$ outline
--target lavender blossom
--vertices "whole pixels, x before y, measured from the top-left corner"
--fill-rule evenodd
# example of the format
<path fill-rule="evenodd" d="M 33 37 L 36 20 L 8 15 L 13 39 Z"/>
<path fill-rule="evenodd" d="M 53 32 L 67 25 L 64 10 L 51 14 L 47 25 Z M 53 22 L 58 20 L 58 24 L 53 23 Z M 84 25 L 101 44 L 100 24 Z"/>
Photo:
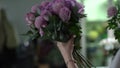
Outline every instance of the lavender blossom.
<path fill-rule="evenodd" d="M 34 23 L 35 19 L 35 17 L 34 13 L 30 12 L 26 14 L 26 20 L 29 26 L 30 25 L 33 23 Z"/>
<path fill-rule="evenodd" d="M 35 21 L 35 26 L 38 30 L 39 29 L 42 27 L 46 27 L 47 23 L 42 16 L 38 16 Z"/>
<path fill-rule="evenodd" d="M 65 6 L 64 5 L 62 2 L 55 2 L 52 6 L 53 11 L 55 14 L 59 14 L 60 9 Z"/>
<path fill-rule="evenodd" d="M 42 2 L 40 6 L 39 7 L 40 11 L 44 10 L 49 3 L 50 2 Z"/>
<path fill-rule="evenodd" d="M 37 3 L 36 5 L 32 6 L 31 11 L 31 12 L 36 13 L 39 6 Z"/>
<path fill-rule="evenodd" d="M 80 14 L 83 14 L 84 12 L 84 8 L 82 8 L 78 10 L 79 15 Z"/>
<path fill-rule="evenodd" d="M 108 14 L 107 12 L 109 18 L 110 17 L 111 17 L 116 15 L 117 13 L 117 8 L 113 6 L 109 8 L 108 9 Z"/>
<path fill-rule="evenodd" d="M 59 16 L 62 20 L 64 22 L 68 22 L 69 21 L 71 16 L 71 11 L 66 7 L 64 7 L 60 9 Z"/>
<path fill-rule="evenodd" d="M 80 3 L 76 2 L 76 5 L 79 9 L 84 8 L 84 5 Z"/>
<path fill-rule="evenodd" d="M 52 8 L 53 2 L 50 2 L 45 8 L 45 10 L 47 10 L 51 12 L 52 13 L 53 12 Z"/>
<path fill-rule="evenodd" d="M 78 7 L 78 12 L 79 14 L 83 14 L 84 12 L 84 5 L 80 3 L 76 2 L 76 6 Z"/>
<path fill-rule="evenodd" d="M 46 10 L 44 10 L 41 12 L 41 16 L 43 16 L 43 17 L 47 22 L 49 20 L 49 16 L 51 16 L 52 15 L 50 11 Z"/>
<path fill-rule="evenodd" d="M 52 2 L 57 3 L 65 3 L 65 0 L 55 0 Z"/>
<path fill-rule="evenodd" d="M 65 5 L 69 8 L 71 8 L 75 6 L 76 2 L 75 0 L 66 0 L 65 3 Z"/>

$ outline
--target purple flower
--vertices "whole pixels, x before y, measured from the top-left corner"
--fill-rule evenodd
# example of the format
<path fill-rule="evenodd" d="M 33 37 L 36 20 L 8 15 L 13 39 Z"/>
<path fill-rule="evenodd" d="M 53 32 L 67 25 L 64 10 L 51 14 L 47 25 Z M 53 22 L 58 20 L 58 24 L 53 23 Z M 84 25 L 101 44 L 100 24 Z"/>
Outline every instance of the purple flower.
<path fill-rule="evenodd" d="M 59 14 L 60 9 L 65 6 L 64 5 L 62 2 L 55 2 L 52 6 L 53 11 L 55 14 Z"/>
<path fill-rule="evenodd" d="M 39 31 L 40 36 L 42 37 L 44 34 L 44 32 L 42 28 L 40 28 Z"/>
<path fill-rule="evenodd" d="M 40 6 L 39 7 L 40 11 L 44 10 L 49 3 L 50 2 L 42 2 Z"/>
<path fill-rule="evenodd" d="M 79 14 L 83 14 L 84 12 L 84 5 L 80 3 L 76 2 L 76 6 L 78 7 L 78 12 Z"/>
<path fill-rule="evenodd" d="M 113 6 L 109 8 L 108 9 L 108 14 L 107 12 L 109 18 L 110 17 L 111 17 L 116 15 L 117 13 L 117 8 Z"/>
<path fill-rule="evenodd" d="M 31 11 L 31 12 L 36 13 L 39 6 L 37 3 L 36 5 L 32 6 Z"/>
<path fill-rule="evenodd" d="M 34 23 L 35 19 L 35 17 L 34 13 L 30 12 L 26 14 L 26 20 L 28 23 L 28 25 L 32 25 L 30 24 Z"/>
<path fill-rule="evenodd" d="M 69 21 L 71 16 L 71 11 L 66 7 L 64 7 L 60 9 L 59 16 L 62 20 L 64 22 L 68 22 Z"/>
<path fill-rule="evenodd" d="M 65 4 L 65 6 L 71 9 L 72 7 L 72 5 L 70 1 L 66 1 Z"/>
<path fill-rule="evenodd" d="M 52 8 L 53 2 L 50 2 L 45 8 L 45 10 L 47 10 L 51 12 L 53 12 Z"/>
<path fill-rule="evenodd" d="M 46 27 L 47 23 L 42 16 L 38 16 L 35 21 L 35 26 L 38 30 L 39 29 L 42 27 Z"/>
<path fill-rule="evenodd" d="M 41 12 L 41 16 L 43 16 L 43 17 L 47 22 L 49 20 L 49 16 L 51 16 L 52 15 L 50 11 L 46 10 L 44 10 Z"/>
<path fill-rule="evenodd" d="M 76 2 L 76 7 L 77 5 L 78 9 L 84 8 L 84 5 L 80 3 Z"/>
<path fill-rule="evenodd" d="M 65 5 L 69 8 L 71 8 L 75 6 L 76 2 L 75 0 L 66 0 L 65 3 Z"/>
<path fill-rule="evenodd" d="M 82 8 L 78 10 L 79 15 L 80 14 L 83 14 L 84 12 L 84 8 Z"/>
<path fill-rule="evenodd" d="M 57 3 L 65 3 L 65 0 L 55 0 L 52 2 Z"/>

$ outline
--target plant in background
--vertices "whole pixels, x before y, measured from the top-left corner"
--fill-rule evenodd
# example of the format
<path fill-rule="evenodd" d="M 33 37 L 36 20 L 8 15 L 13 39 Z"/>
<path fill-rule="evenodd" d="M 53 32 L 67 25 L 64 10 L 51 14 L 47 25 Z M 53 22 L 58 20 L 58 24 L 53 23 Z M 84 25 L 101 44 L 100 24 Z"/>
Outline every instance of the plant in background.
<path fill-rule="evenodd" d="M 108 10 L 108 15 L 109 21 L 108 19 L 108 24 L 107 28 L 110 29 L 114 29 L 114 33 L 115 39 L 117 39 L 119 43 L 120 41 L 120 5 L 117 3 L 119 3 L 118 0 L 115 6 L 113 6 L 109 7 Z"/>
<path fill-rule="evenodd" d="M 40 4 L 37 4 L 32 7 L 30 12 L 26 14 L 26 17 L 27 23 L 30 28 L 30 29 L 27 33 L 27 35 L 30 35 L 32 39 L 40 38 L 43 39 L 49 39 L 55 41 L 66 42 L 70 39 L 72 35 L 75 35 L 76 37 L 74 41 L 75 46 L 74 48 L 73 55 L 76 59 L 77 57 L 77 62 L 79 67 L 90 67 L 90 63 L 86 61 L 80 53 L 80 50 L 81 48 L 79 44 L 81 36 L 81 29 L 80 22 L 81 22 L 80 20 L 85 17 L 84 10 L 84 6 L 80 3 L 79 3 L 74 0 L 55 0 L 51 1 L 45 1 Z"/>

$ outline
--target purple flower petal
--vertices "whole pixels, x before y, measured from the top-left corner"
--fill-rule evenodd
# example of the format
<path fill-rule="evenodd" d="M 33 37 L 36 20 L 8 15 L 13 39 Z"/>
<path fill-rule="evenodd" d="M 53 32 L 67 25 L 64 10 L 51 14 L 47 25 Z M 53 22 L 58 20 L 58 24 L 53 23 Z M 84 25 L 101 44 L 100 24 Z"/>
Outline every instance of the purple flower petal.
<path fill-rule="evenodd" d="M 43 16 L 43 17 L 47 22 L 49 20 L 49 16 L 51 16 L 52 15 L 50 11 L 46 10 L 44 10 L 41 12 L 41 16 Z"/>
<path fill-rule="evenodd" d="M 117 14 L 117 8 L 113 6 L 109 8 L 108 9 L 108 14 L 107 12 L 109 18 L 110 17 L 111 17 Z"/>
<path fill-rule="evenodd" d="M 50 2 L 42 2 L 40 6 L 39 7 L 40 11 L 44 10 L 49 3 Z"/>
<path fill-rule="evenodd" d="M 76 1 L 72 0 L 66 0 L 65 3 L 65 5 L 69 8 L 74 7 L 76 3 Z"/>
<path fill-rule="evenodd" d="M 53 2 L 50 2 L 45 8 L 45 10 L 47 10 L 51 12 L 53 12 L 52 8 Z"/>
<path fill-rule="evenodd" d="M 82 8 L 78 10 L 79 15 L 80 14 L 83 14 L 84 13 L 84 9 Z"/>
<path fill-rule="evenodd" d="M 43 32 L 42 28 L 40 28 L 39 31 L 40 36 L 42 37 L 44 34 L 44 30 Z"/>
<path fill-rule="evenodd" d="M 69 8 L 70 10 L 72 7 L 72 5 L 70 1 L 66 1 L 65 4 L 65 6 Z"/>
<path fill-rule="evenodd" d="M 42 16 L 40 16 L 36 18 L 35 22 L 35 26 L 38 30 L 39 29 L 42 27 L 46 27 L 47 23 Z"/>
<path fill-rule="evenodd" d="M 34 13 L 30 12 L 26 14 L 26 20 L 28 23 L 28 25 L 32 25 L 30 24 L 34 23 L 35 19 L 35 17 Z"/>
<path fill-rule="evenodd" d="M 65 6 L 64 5 L 64 4 L 60 2 L 55 2 L 52 6 L 52 8 L 54 12 L 54 13 L 59 14 L 60 9 Z"/>
<path fill-rule="evenodd" d="M 59 16 L 62 20 L 64 22 L 68 22 L 69 21 L 71 16 L 71 11 L 66 7 L 64 7 L 60 9 Z"/>
<path fill-rule="evenodd" d="M 76 2 L 76 5 L 79 9 L 84 8 L 84 5 L 80 3 Z"/>
<path fill-rule="evenodd" d="M 63 3 L 64 5 L 65 1 L 66 0 L 55 0 L 52 2 L 57 3 Z"/>
<path fill-rule="evenodd" d="M 80 3 L 76 2 L 76 6 L 78 7 L 78 12 L 79 14 L 83 14 L 84 12 L 84 5 Z"/>
<path fill-rule="evenodd" d="M 37 3 L 36 5 L 32 6 L 31 11 L 31 12 L 36 13 L 39 6 Z"/>

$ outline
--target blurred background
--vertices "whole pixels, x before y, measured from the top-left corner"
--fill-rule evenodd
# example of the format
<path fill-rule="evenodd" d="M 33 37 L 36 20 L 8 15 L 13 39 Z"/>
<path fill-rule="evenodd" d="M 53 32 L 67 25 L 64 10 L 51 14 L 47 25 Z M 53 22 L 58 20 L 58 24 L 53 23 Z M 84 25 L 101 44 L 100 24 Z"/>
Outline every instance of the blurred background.
<path fill-rule="evenodd" d="M 36 40 L 32 40 L 28 38 L 30 37 L 25 36 L 23 36 L 21 35 L 27 32 L 29 28 L 28 27 L 26 24 L 25 17 L 26 13 L 31 10 L 32 5 L 39 3 L 41 3 L 42 0 L 0 0 L 0 68 L 66 68 L 64 61 L 59 51 L 56 46 L 56 44 L 50 40 L 40 40 L 42 39 Z M 77 0 L 78 2 L 82 2 L 85 6 L 85 12 L 87 15 L 87 17 L 82 20 L 82 31 L 83 31 L 81 40 L 81 44 L 82 48 L 81 52 L 94 66 L 106 68 L 110 64 L 114 56 L 119 48 L 119 46 L 118 42 L 114 39 L 113 30 L 108 30 L 106 29 L 107 23 L 107 8 L 111 6 L 113 6 L 116 1 L 117 0 Z"/>

